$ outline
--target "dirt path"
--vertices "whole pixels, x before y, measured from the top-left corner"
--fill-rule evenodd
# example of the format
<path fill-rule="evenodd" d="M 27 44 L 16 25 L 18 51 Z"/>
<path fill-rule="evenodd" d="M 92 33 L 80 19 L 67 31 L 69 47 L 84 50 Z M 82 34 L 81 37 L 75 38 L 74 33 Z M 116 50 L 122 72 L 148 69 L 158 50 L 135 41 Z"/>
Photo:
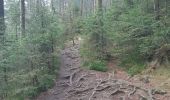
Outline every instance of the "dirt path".
<path fill-rule="evenodd" d="M 117 77 L 121 74 L 119 73 L 115 75 L 111 72 L 104 73 L 95 71 L 88 70 L 81 68 L 80 67 L 79 45 L 78 44 L 74 46 L 75 47 L 68 45 L 61 53 L 61 60 L 62 62 L 61 67 L 59 73 L 59 77 L 54 87 L 46 92 L 42 93 L 37 99 L 38 100 L 170 100 L 168 96 L 162 94 L 166 94 L 163 91 L 151 89 L 150 87 L 145 87 L 145 85 L 141 84 L 140 83 L 136 84 L 132 81 L 128 81 L 128 79 L 121 78 Z"/>

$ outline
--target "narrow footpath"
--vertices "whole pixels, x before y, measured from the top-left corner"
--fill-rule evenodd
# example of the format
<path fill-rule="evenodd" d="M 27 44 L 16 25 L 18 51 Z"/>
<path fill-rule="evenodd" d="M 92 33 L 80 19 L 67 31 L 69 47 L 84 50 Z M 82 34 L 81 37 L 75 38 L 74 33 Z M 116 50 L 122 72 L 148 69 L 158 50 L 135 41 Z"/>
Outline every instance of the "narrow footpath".
<path fill-rule="evenodd" d="M 78 42 L 75 46 L 69 45 L 66 46 L 64 50 L 61 51 L 61 66 L 59 72 L 59 76 L 54 87 L 46 92 L 43 93 L 39 96 L 38 96 L 36 100 L 170 100 L 170 97 L 166 96 L 165 97 L 166 93 L 162 91 L 146 87 L 144 85 L 140 84 L 134 84 L 133 82 L 123 79 L 119 79 L 114 76 L 112 72 L 99 72 L 86 69 L 82 67 L 80 67 L 81 63 L 80 64 L 81 61 L 79 51 L 79 44 Z"/>

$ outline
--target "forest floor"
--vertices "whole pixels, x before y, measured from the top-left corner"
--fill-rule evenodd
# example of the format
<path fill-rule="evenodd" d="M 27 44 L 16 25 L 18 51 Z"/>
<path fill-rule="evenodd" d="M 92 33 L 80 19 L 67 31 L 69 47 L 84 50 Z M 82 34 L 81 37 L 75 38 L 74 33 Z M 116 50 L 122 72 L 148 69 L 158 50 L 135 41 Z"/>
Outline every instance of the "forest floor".
<path fill-rule="evenodd" d="M 70 43 L 66 45 L 65 50 L 64 48 L 61 52 L 61 66 L 59 71 L 59 75 L 58 79 L 57 79 L 54 87 L 46 92 L 43 93 L 38 96 L 36 100 L 170 100 L 170 96 L 169 93 L 156 88 L 154 83 L 148 81 L 148 77 L 147 76 L 140 77 L 142 78 L 136 77 L 129 77 L 129 76 L 126 72 L 119 68 L 118 68 L 114 62 L 108 63 L 108 66 L 110 70 L 107 72 L 100 72 L 86 69 L 86 68 L 81 67 L 81 60 L 79 52 L 80 43 L 79 42 L 74 46 L 73 47 Z"/>

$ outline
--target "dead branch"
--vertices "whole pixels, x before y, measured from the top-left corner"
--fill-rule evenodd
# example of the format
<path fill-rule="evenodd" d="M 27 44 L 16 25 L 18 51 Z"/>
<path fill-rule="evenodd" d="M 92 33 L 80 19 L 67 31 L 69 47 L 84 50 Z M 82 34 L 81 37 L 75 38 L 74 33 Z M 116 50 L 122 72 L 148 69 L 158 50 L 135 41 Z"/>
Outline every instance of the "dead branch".
<path fill-rule="evenodd" d="M 70 77 L 70 75 L 66 75 L 66 76 L 61 77 L 64 79 L 69 79 Z"/>

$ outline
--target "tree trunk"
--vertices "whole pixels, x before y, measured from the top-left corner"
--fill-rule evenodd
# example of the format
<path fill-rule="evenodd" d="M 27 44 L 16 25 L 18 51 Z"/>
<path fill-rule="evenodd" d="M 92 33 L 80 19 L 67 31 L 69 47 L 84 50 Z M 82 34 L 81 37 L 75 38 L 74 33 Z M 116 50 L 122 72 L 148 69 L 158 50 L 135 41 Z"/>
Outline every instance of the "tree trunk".
<path fill-rule="evenodd" d="M 147 6 L 146 11 L 149 12 L 149 0 L 145 1 L 147 2 Z"/>
<path fill-rule="evenodd" d="M 0 43 L 3 47 L 4 46 L 5 40 L 5 35 L 4 37 L 5 31 L 5 24 L 4 11 L 4 0 L 0 0 Z"/>
<path fill-rule="evenodd" d="M 154 7 L 155 15 L 155 19 L 158 20 L 160 19 L 160 1 L 158 0 L 154 0 Z"/>
<path fill-rule="evenodd" d="M 102 10 L 102 0 L 98 0 L 98 10 L 101 15 L 103 11 Z"/>
<path fill-rule="evenodd" d="M 4 13 L 4 0 L 0 0 L 0 34 L 2 37 L 5 33 L 5 26 Z"/>
<path fill-rule="evenodd" d="M 0 42 L 2 47 L 2 49 L 5 43 L 5 35 L 4 37 L 5 31 L 5 25 L 4 12 L 4 0 L 0 0 Z M 8 81 L 7 83 L 8 80 L 7 79 L 7 69 L 8 68 L 4 67 L 3 68 L 4 75 L 3 76 L 5 84 L 7 85 Z M 2 92 L 4 93 L 3 96 L 6 97 L 7 96 L 7 92 L 5 91 Z M 6 59 L 4 57 L 6 56 L 2 53 L 2 59 Z M 4 61 L 3 63 L 5 63 Z"/>
<path fill-rule="evenodd" d="M 51 9 L 54 15 L 56 12 L 56 10 L 54 6 L 55 3 L 54 0 L 51 0 Z"/>
<path fill-rule="evenodd" d="M 22 36 L 25 36 L 25 0 L 21 0 L 21 32 Z"/>
<path fill-rule="evenodd" d="M 101 47 L 100 47 L 100 51 L 99 52 L 102 54 L 100 55 L 101 57 L 99 57 L 103 59 L 104 58 L 104 33 L 103 33 L 103 22 L 102 19 L 103 19 L 103 3 L 102 0 L 98 0 L 98 18 L 99 18 L 99 28 L 100 28 L 99 34 L 100 33 L 99 36 L 100 36 L 100 40 L 99 40 L 100 42 L 99 43 Z M 101 44 L 100 43 L 101 43 Z"/>
<path fill-rule="evenodd" d="M 83 4 L 83 0 L 81 0 L 81 6 L 80 13 L 82 17 L 83 15 L 83 8 L 84 8 Z"/>
<path fill-rule="evenodd" d="M 168 0 L 165 0 L 165 12 L 167 16 L 168 14 Z"/>

